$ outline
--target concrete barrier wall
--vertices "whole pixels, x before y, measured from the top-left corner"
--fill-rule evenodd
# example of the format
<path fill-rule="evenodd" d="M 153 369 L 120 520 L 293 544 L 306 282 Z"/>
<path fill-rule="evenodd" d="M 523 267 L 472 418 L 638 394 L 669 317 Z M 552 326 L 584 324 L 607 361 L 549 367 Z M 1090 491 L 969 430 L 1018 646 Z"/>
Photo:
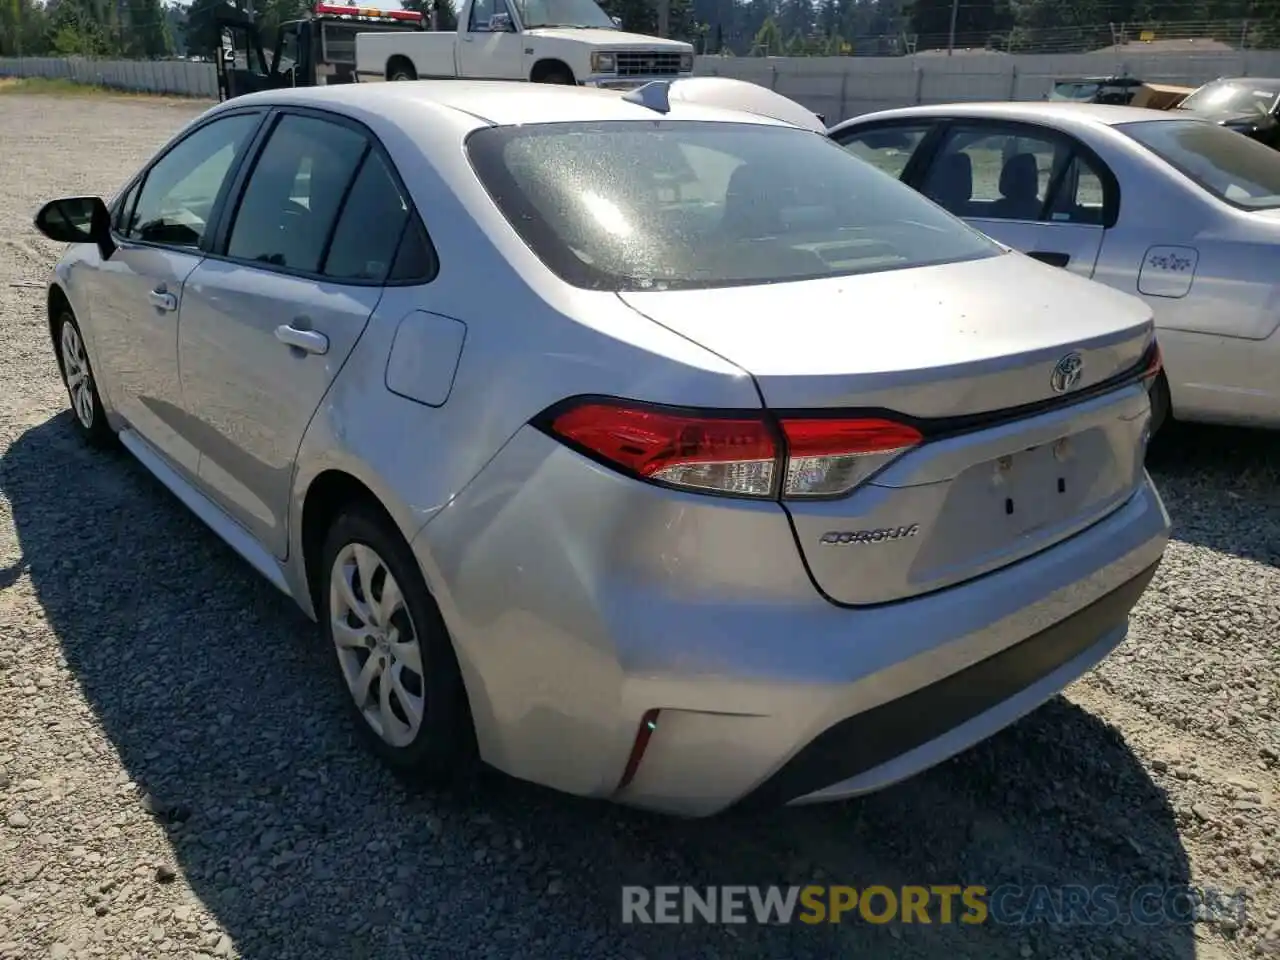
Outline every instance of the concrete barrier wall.
<path fill-rule="evenodd" d="M 152 61 L 98 60 L 82 58 L 0 58 L 0 76 L 61 79 L 125 90 L 181 96 L 217 99 L 216 71 L 211 63 L 197 63 L 186 61 Z"/>
<path fill-rule="evenodd" d="M 1154 82 L 1196 85 L 1223 75 L 1280 76 L 1280 51 L 1241 51 L 1221 53 L 1145 53 L 1140 52 L 1043 55 L 1011 55 L 992 53 L 966 53 L 950 56 L 929 54 L 896 58 L 767 58 L 699 57 L 696 73 L 732 77 L 765 85 L 825 116 L 831 122 L 876 110 L 906 105 L 964 100 L 1034 100 L 1045 96 L 1055 78 L 1125 73 Z M 216 99 L 216 79 L 213 64 L 178 61 L 121 61 L 74 58 L 0 58 L 0 76 L 42 77 L 97 84 L 118 89 Z"/>

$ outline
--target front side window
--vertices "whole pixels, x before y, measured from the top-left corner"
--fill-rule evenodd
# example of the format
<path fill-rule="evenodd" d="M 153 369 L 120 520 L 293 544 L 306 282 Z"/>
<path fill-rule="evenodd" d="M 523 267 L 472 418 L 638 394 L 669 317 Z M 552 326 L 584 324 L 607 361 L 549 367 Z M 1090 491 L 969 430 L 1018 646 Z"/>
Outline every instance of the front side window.
<path fill-rule="evenodd" d="M 894 125 L 864 131 L 840 137 L 839 142 L 853 154 L 894 177 L 901 177 L 912 157 L 931 128 L 931 124 L 916 126 Z"/>
<path fill-rule="evenodd" d="M 212 121 L 183 139 L 150 168 L 146 176 L 131 214 L 120 225 L 120 235 L 133 240 L 182 247 L 198 248 L 203 240 L 216 202 L 229 176 L 260 120 L 259 114 L 241 114 Z"/>
<path fill-rule="evenodd" d="M 490 22 L 492 17 L 498 14 L 509 15 L 510 12 L 505 0 L 475 0 L 472 6 L 468 26 L 468 32 L 490 32 Z"/>
<path fill-rule="evenodd" d="M 305 116 L 285 115 L 276 126 L 256 162 L 242 196 L 229 237 L 227 256 L 308 273 L 317 273 L 344 194 L 370 144 L 363 135 L 343 125 Z"/>
<path fill-rule="evenodd" d="M 855 157 L 831 140 L 796 128 L 767 125 L 658 120 L 489 127 L 469 136 L 466 148 L 474 168 L 499 209 L 537 256 L 566 282 L 589 289 L 650 290 L 758 284 L 847 275 L 995 256 L 1003 252 L 996 244 L 923 199 L 914 190 Z"/>
<path fill-rule="evenodd" d="M 1188 119 L 1149 121 L 1116 125 L 1116 129 L 1127 135 L 1217 198 L 1241 208 L 1255 210 L 1280 208 L 1280 152 L 1212 122 Z"/>

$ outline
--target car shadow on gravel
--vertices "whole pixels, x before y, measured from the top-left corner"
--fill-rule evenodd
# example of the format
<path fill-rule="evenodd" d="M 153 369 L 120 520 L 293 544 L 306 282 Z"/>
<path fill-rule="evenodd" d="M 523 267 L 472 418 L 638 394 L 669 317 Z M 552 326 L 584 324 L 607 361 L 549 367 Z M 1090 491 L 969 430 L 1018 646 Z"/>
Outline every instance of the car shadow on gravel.
<path fill-rule="evenodd" d="M 1115 730 L 1061 698 L 958 759 L 898 787 L 855 802 L 704 821 L 679 821 L 563 796 L 493 774 L 466 795 L 407 792 L 356 745 L 344 720 L 340 695 L 312 626 L 125 454 L 105 455 L 81 447 L 64 414 L 23 434 L 0 459 L 0 477 L 34 589 L 74 676 L 133 784 L 81 790 L 90 822 L 123 824 L 123 843 L 149 830 L 166 831 L 177 878 L 136 879 L 137 858 L 107 862 L 134 889 L 131 903 L 102 902 L 108 917 L 132 915 L 144 897 L 164 914 L 186 883 L 226 934 L 193 928 L 177 950 L 264 960 L 449 957 L 606 958 L 709 957 L 1193 957 L 1196 950 L 1183 896 L 1190 875 L 1172 809 Z M 935 900 L 926 923 L 871 923 L 852 915 L 842 923 L 623 925 L 621 885 L 808 884 L 961 885 L 1004 890 L 1000 914 L 979 925 L 943 922 Z M 1127 908 L 1143 890 L 1146 924 L 1087 922 Z M 1095 901 L 1073 915 L 1067 887 L 1092 889 Z"/>
<path fill-rule="evenodd" d="M 1147 465 L 1173 519 L 1175 539 L 1280 568 L 1280 432 L 1191 424 L 1171 423 L 1159 433 L 1149 452 Z"/>

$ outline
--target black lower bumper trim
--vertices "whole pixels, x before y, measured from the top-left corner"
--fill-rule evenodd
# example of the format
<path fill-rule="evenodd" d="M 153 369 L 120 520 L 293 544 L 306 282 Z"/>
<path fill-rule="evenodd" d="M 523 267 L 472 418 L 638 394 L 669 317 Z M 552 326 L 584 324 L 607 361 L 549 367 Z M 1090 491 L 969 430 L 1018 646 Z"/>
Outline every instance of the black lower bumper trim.
<path fill-rule="evenodd" d="M 1087 650 L 1106 633 L 1123 624 L 1159 566 L 1159 560 L 1133 579 L 1071 616 L 1001 652 L 908 695 L 842 720 L 823 732 L 767 780 L 737 803 L 736 809 L 775 807 L 856 776 L 941 736 L 1020 692 Z"/>

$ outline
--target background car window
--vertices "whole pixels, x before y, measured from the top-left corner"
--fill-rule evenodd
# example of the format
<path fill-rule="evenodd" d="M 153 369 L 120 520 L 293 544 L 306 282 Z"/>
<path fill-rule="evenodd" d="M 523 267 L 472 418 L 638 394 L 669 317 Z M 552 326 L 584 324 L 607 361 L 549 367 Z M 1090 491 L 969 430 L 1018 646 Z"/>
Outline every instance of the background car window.
<path fill-rule="evenodd" d="M 930 128 L 926 126 L 914 127 L 894 126 L 857 134 L 840 142 L 850 152 L 892 176 L 900 178 L 911 158 Z"/>
<path fill-rule="evenodd" d="M 1102 178 L 1087 159 L 1074 151 L 1069 141 L 1054 136 L 1027 136 L 1026 131 L 957 126 L 950 131 L 928 169 L 921 191 L 957 216 L 1005 220 L 1101 223 L 1103 203 Z M 1051 205 L 1045 205 L 1049 187 L 1057 171 L 1063 171 L 1062 189 Z"/>
<path fill-rule="evenodd" d="M 644 123 L 556 123 L 485 128 L 469 137 L 467 150 L 479 177 L 510 224 L 550 269 L 572 284 L 592 289 L 623 290 L 689 289 L 838 276 L 1000 255 L 999 246 L 927 202 L 909 186 L 873 168 L 826 138 L 792 127 L 662 120 Z"/>
<path fill-rule="evenodd" d="M 1280 153 L 1256 141 L 1210 122 L 1193 120 L 1162 120 L 1117 125 L 1117 129 L 1126 134 L 1218 198 L 1246 209 L 1280 209 Z"/>
<path fill-rule="evenodd" d="M 258 114 L 241 114 L 213 121 L 186 137 L 152 166 L 146 176 L 133 211 L 120 231 L 122 235 L 134 240 L 186 247 L 198 247 L 203 239 L 214 206 L 231 170 L 246 146 L 260 119 Z"/>
<path fill-rule="evenodd" d="M 277 124 L 256 163 L 243 194 L 229 238 L 227 256 L 312 273 L 318 273 L 323 252 L 344 195 L 369 144 L 366 138 L 349 127 L 310 117 L 287 115 Z"/>
<path fill-rule="evenodd" d="M 340 280 L 384 280 L 390 271 L 410 208 L 408 203 L 399 191 L 384 161 L 377 152 L 370 152 L 363 163 L 348 195 L 337 223 L 323 270 L 326 276 Z"/>
<path fill-rule="evenodd" d="M 491 17 L 498 13 L 506 14 L 510 12 L 504 0 L 475 0 L 471 9 L 468 28 L 468 32 L 489 32 L 489 25 Z"/>

